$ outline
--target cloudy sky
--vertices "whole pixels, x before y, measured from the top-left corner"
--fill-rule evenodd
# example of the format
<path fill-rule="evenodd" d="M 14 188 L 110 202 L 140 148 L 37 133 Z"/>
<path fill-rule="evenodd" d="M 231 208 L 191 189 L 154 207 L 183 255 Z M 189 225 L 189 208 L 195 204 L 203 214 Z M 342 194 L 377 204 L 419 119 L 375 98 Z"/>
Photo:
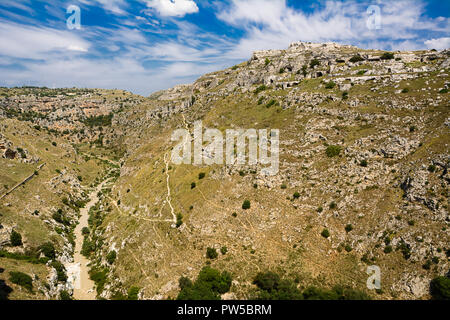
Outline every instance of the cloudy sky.
<path fill-rule="evenodd" d="M 168 88 L 178 84 L 191 82 L 203 74 L 225 68 L 248 59 L 254 50 L 286 48 L 290 43 L 299 40 L 317 42 L 333 41 L 362 47 L 389 50 L 444 49 L 450 47 L 450 0 L 376 0 L 368 1 L 254 0 L 228 0 L 224 1 L 186 0 L 0 0 L 0 86 L 96 87 L 125 89 L 146 96 L 155 91 Z M 80 28 L 77 28 L 77 11 L 69 10 L 79 7 Z"/>

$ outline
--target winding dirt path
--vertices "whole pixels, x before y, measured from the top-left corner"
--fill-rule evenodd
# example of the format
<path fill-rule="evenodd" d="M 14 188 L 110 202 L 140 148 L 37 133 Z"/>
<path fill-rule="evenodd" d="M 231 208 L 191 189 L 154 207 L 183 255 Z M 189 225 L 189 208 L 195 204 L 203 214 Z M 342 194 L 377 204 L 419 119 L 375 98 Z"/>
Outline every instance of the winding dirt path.
<path fill-rule="evenodd" d="M 164 156 L 164 160 L 166 168 L 165 173 L 166 173 L 167 187 L 167 195 L 166 200 L 170 207 L 172 216 L 173 218 L 173 223 L 176 224 L 177 220 L 177 218 L 175 214 L 174 209 L 171 202 L 171 194 L 170 185 L 169 164 L 168 155 L 167 152 Z"/>
<path fill-rule="evenodd" d="M 89 278 L 89 268 L 87 265 L 90 261 L 85 257 L 81 253 L 84 237 L 82 233 L 82 229 L 88 226 L 89 211 L 99 200 L 97 195 L 107 181 L 104 181 L 93 190 L 89 196 L 90 200 L 85 207 L 80 210 L 80 217 L 79 222 L 74 231 L 76 239 L 75 244 L 74 261 L 78 268 L 74 282 L 74 298 L 78 300 L 96 300 L 95 283 Z"/>

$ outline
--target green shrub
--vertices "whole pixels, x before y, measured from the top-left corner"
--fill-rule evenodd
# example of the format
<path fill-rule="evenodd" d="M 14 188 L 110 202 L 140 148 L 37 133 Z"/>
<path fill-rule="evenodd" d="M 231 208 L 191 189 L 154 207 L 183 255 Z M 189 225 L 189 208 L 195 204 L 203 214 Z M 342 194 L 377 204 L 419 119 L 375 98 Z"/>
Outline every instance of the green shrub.
<path fill-rule="evenodd" d="M 113 114 L 111 114 L 107 115 L 93 116 L 88 118 L 83 121 L 86 126 L 92 127 L 96 127 L 111 126 L 112 122 Z"/>
<path fill-rule="evenodd" d="M 409 92 L 409 88 L 404 88 L 404 90 L 403 88 L 401 92 L 404 93 L 408 93 Z"/>
<path fill-rule="evenodd" d="M 99 294 L 103 291 L 108 275 L 108 269 L 104 268 L 94 268 L 89 271 L 90 277 L 95 283 L 97 287 L 97 293 Z"/>
<path fill-rule="evenodd" d="M 82 230 L 82 235 L 84 236 L 88 236 L 90 233 L 90 231 L 88 227 L 83 227 Z"/>
<path fill-rule="evenodd" d="M 55 260 L 49 265 L 54 268 L 56 268 L 55 269 L 57 273 L 57 277 L 58 281 L 62 282 L 66 282 L 67 281 L 67 277 L 66 270 L 64 266 L 61 262 Z"/>
<path fill-rule="evenodd" d="M 82 245 L 81 254 L 86 257 L 89 258 L 91 254 L 95 249 L 95 247 L 93 243 L 87 238 L 89 237 L 85 237 Z"/>
<path fill-rule="evenodd" d="M 10 275 L 9 280 L 13 283 L 21 286 L 28 290 L 30 292 L 32 292 L 33 288 L 33 282 L 31 277 L 27 274 L 20 272 L 15 272 L 13 271 L 8 274 Z"/>
<path fill-rule="evenodd" d="M 70 294 L 65 290 L 64 290 L 60 292 L 60 300 L 72 300 L 72 298 Z"/>
<path fill-rule="evenodd" d="M 108 263 L 109 265 L 110 263 L 110 265 L 114 263 L 117 257 L 117 254 L 115 250 L 110 251 L 108 254 L 107 253 L 106 259 Z"/>
<path fill-rule="evenodd" d="M 250 201 L 249 200 L 245 200 L 242 205 L 242 209 L 246 210 L 250 209 L 251 205 Z"/>
<path fill-rule="evenodd" d="M 264 91 L 267 90 L 266 84 L 265 86 L 264 84 L 260 86 L 255 90 L 255 94 L 259 94 L 259 93 Z"/>
<path fill-rule="evenodd" d="M 282 190 L 287 189 L 287 185 L 286 184 L 282 184 L 281 187 L 281 189 L 284 189 Z"/>
<path fill-rule="evenodd" d="M 283 279 L 277 274 L 273 272 L 267 272 L 265 273 L 258 273 L 253 282 L 259 289 L 257 298 L 263 300 L 299 300 L 303 299 L 301 292 L 297 287 L 297 285 L 291 280 Z"/>
<path fill-rule="evenodd" d="M 283 68 L 280 68 L 279 73 L 282 74 L 285 72 L 285 68 L 281 67 Z"/>
<path fill-rule="evenodd" d="M 368 164 L 367 160 L 363 160 L 360 162 L 360 166 L 363 167 L 367 167 L 368 165 Z"/>
<path fill-rule="evenodd" d="M 353 230 L 353 226 L 351 224 L 347 224 L 345 227 L 345 231 L 348 233 L 352 231 Z"/>
<path fill-rule="evenodd" d="M 176 216 L 176 228 L 179 228 L 183 223 L 183 215 L 180 213 L 179 212 Z"/>
<path fill-rule="evenodd" d="M 128 290 L 128 300 L 138 300 L 138 296 L 140 289 L 141 288 L 137 287 L 134 286 L 132 287 Z"/>
<path fill-rule="evenodd" d="M 313 59 L 310 63 L 310 67 L 312 70 L 315 66 L 319 66 L 320 65 L 320 61 L 317 59 Z"/>
<path fill-rule="evenodd" d="M 265 60 L 265 66 L 268 66 L 271 62 L 267 57 Z"/>
<path fill-rule="evenodd" d="M 328 229 L 323 229 L 323 231 L 321 233 L 322 237 L 327 238 L 331 237 L 330 236 L 330 233 Z"/>
<path fill-rule="evenodd" d="M 446 88 L 442 89 L 438 92 L 441 94 L 445 94 L 449 92 L 450 91 Z"/>
<path fill-rule="evenodd" d="M 22 243 L 22 238 L 21 234 L 13 230 L 10 236 L 10 242 L 13 247 L 20 246 L 24 243 Z"/>
<path fill-rule="evenodd" d="M 330 209 L 333 210 L 337 208 L 337 204 L 333 201 L 332 201 L 329 206 Z"/>
<path fill-rule="evenodd" d="M 435 278 L 431 281 L 430 286 L 430 293 L 433 299 L 438 300 L 450 300 L 450 278 L 441 276 L 436 278 Z"/>
<path fill-rule="evenodd" d="M 199 173 L 199 177 L 198 175 L 199 180 L 203 180 L 201 179 L 205 178 L 206 174 L 203 172 Z"/>
<path fill-rule="evenodd" d="M 56 252 L 53 243 L 49 242 L 45 242 L 47 243 L 42 244 L 39 248 L 42 253 L 46 257 L 50 259 L 55 259 L 56 255 Z"/>
<path fill-rule="evenodd" d="M 385 60 L 391 60 L 395 58 L 394 54 L 389 52 L 385 52 L 380 58 L 380 59 Z"/>
<path fill-rule="evenodd" d="M 293 198 L 296 199 L 300 198 L 300 193 L 299 192 L 295 192 L 293 195 Z"/>
<path fill-rule="evenodd" d="M 208 247 L 206 253 L 206 257 L 209 259 L 216 259 L 218 256 L 218 254 L 215 248 Z"/>
<path fill-rule="evenodd" d="M 326 151 L 326 155 L 331 158 L 339 155 L 341 151 L 341 146 L 331 145 L 327 147 Z"/>
<path fill-rule="evenodd" d="M 353 63 L 364 61 L 364 57 L 363 59 L 360 55 L 354 55 L 349 61 Z"/>
<path fill-rule="evenodd" d="M 272 99 L 266 104 L 266 108 L 269 108 L 273 106 L 277 103 L 277 101 L 273 99 Z"/>
<path fill-rule="evenodd" d="M 179 280 L 179 286 L 181 290 L 186 289 L 184 288 L 189 288 L 193 286 L 193 283 L 190 279 L 186 277 L 180 277 Z"/>
<path fill-rule="evenodd" d="M 222 256 L 223 255 L 225 255 L 228 251 L 227 247 L 225 246 L 224 245 L 221 249 Z"/>
<path fill-rule="evenodd" d="M 391 245 L 387 245 L 386 247 L 385 245 L 384 252 L 386 254 L 388 254 L 392 252 L 393 250 Z"/>
<path fill-rule="evenodd" d="M 232 280 L 231 274 L 225 271 L 221 273 L 217 270 L 207 266 L 200 271 L 197 279 L 194 283 L 186 278 L 180 278 L 179 283 L 181 290 L 177 298 L 179 300 L 220 300 L 220 295 L 230 291 Z"/>
<path fill-rule="evenodd" d="M 326 83 L 325 88 L 327 89 L 331 89 L 335 88 L 336 84 L 334 81 L 329 81 L 331 82 Z"/>

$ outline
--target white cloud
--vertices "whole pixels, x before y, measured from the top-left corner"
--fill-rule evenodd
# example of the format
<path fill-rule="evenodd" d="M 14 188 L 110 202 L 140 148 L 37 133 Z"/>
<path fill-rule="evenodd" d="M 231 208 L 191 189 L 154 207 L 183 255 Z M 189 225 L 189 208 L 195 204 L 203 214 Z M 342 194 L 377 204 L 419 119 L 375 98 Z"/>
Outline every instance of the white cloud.
<path fill-rule="evenodd" d="M 0 21 L 0 51 L 0 55 L 6 55 L 14 58 L 35 59 L 46 59 L 58 52 L 76 51 L 79 52 L 87 52 L 90 46 L 89 42 L 79 37 L 75 33 L 64 30 L 64 31 L 43 27 L 41 28 L 37 27 L 21 25 L 9 22 L 7 23 Z"/>
<path fill-rule="evenodd" d="M 450 37 L 442 37 L 444 38 L 440 38 L 428 40 L 424 42 L 427 47 L 427 48 L 431 49 L 442 50 L 450 48 Z"/>
<path fill-rule="evenodd" d="M 196 3 L 192 0 L 145 0 L 148 7 L 154 9 L 162 16 L 173 17 L 171 16 L 178 17 L 182 17 L 187 14 L 198 13 L 199 9 Z"/>
<path fill-rule="evenodd" d="M 244 29 L 246 33 L 241 39 L 231 54 L 235 57 L 248 58 L 253 50 L 268 49 L 279 49 L 284 48 L 294 41 L 303 41 L 320 42 L 333 41 L 366 47 L 370 44 L 377 44 L 379 49 L 424 48 L 424 40 L 418 35 L 422 32 L 448 32 L 449 20 L 444 18 L 432 19 L 424 16 L 426 4 L 422 1 L 401 0 L 397 1 L 381 0 L 375 3 L 379 6 L 381 13 L 381 28 L 373 31 L 366 26 L 369 16 L 366 9 L 374 3 L 370 1 L 327 1 L 321 2 L 321 6 L 308 13 L 293 8 L 287 5 L 287 0 L 231 0 L 230 5 L 226 6 L 220 5 L 217 18 L 237 28 Z"/>
<path fill-rule="evenodd" d="M 78 0 L 82 3 L 89 5 L 94 5 L 95 3 L 96 2 L 100 4 L 105 10 L 112 12 L 119 15 L 123 15 L 126 13 L 122 8 L 126 6 L 126 1 L 124 0 Z"/>

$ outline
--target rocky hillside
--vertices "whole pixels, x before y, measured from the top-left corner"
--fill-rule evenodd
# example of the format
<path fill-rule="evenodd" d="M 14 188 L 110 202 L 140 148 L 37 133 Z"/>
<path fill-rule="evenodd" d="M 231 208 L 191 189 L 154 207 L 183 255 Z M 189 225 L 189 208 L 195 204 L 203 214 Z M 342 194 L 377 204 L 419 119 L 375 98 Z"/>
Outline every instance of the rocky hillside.
<path fill-rule="evenodd" d="M 90 228 L 86 234 L 84 252 L 92 261 L 91 277 L 96 281 L 98 296 L 105 298 L 122 298 L 132 292 L 142 299 L 176 298 L 180 290 L 178 280 L 182 277 L 195 279 L 205 264 L 230 274 L 232 281 L 231 288 L 222 298 L 253 298 L 256 288 L 252 281 L 259 272 L 273 271 L 294 282 L 298 288 L 345 286 L 364 291 L 376 299 L 429 299 L 430 280 L 449 272 L 448 222 L 450 117 L 449 96 L 450 51 L 384 52 L 334 44 L 293 43 L 288 49 L 255 52 L 250 60 L 232 68 L 203 76 L 194 83 L 155 93 L 146 98 L 121 91 L 29 88 L 0 89 L 0 126 L 1 178 L 5 193 L 32 174 L 31 180 L 1 199 L 0 264 L 16 262 L 10 253 L 34 256 L 26 250 L 33 249 L 43 259 L 42 243 L 52 242 L 56 247 L 56 255 L 43 260 L 37 271 L 31 262 L 27 273 L 57 272 L 54 261 L 70 265 L 72 252 L 70 237 L 83 197 L 99 183 L 108 178 L 109 185 L 100 193 L 97 205 L 90 210 Z M 276 176 L 265 176 L 260 165 L 217 165 L 209 166 L 175 165 L 170 162 L 171 136 L 175 129 L 186 128 L 192 132 L 196 120 L 202 120 L 203 126 L 221 130 L 242 128 L 280 129 L 280 170 Z M 72 292 L 70 281 L 53 281 L 51 285 L 40 276 L 36 283 L 47 297 L 54 298 L 62 291 Z M 380 267 L 382 290 L 367 291 L 367 268 L 370 264 Z M 14 247 L 11 242 L 12 229 L 22 234 L 22 244 Z M 58 222 L 58 212 L 71 221 Z M 4 274 L 0 274 L 8 286 L 15 288 Z M 38 166 L 45 163 L 40 172 L 34 172 Z"/>

